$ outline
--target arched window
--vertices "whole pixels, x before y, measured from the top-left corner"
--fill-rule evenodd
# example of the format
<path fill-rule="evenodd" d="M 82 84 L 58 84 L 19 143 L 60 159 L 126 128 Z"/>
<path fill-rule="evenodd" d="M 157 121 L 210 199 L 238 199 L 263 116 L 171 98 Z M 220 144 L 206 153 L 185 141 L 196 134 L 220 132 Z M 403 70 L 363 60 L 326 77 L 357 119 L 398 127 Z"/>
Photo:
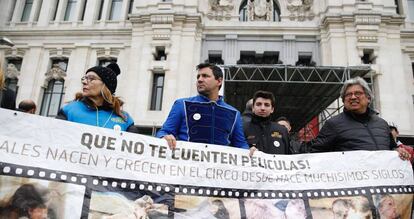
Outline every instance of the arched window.
<path fill-rule="evenodd" d="M 268 21 L 272 21 L 276 22 L 280 21 L 280 9 L 278 4 L 276 0 L 243 0 L 240 6 L 239 11 L 239 20 L 244 22 L 248 21 L 259 20 L 267 20 L 265 16 L 261 17 L 257 16 L 256 15 L 254 11 L 255 3 L 256 1 L 256 4 L 262 4 L 263 7 L 268 4 L 274 8 L 271 9 L 270 20 Z M 253 15 L 249 17 L 249 10 L 254 10 L 250 13 L 253 13 Z M 249 8 L 249 5 L 254 6 Z"/>

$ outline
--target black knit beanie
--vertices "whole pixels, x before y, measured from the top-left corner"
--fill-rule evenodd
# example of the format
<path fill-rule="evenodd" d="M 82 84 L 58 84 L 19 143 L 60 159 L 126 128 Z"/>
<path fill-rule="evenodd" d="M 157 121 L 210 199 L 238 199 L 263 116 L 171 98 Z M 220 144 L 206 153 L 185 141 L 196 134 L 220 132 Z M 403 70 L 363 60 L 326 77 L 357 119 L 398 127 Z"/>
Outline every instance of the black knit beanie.
<path fill-rule="evenodd" d="M 121 74 L 120 73 L 120 69 L 119 66 L 115 63 L 110 63 L 107 67 L 97 66 L 91 68 L 86 71 L 86 73 L 93 71 L 94 72 L 98 75 L 106 86 L 111 92 L 111 94 L 114 94 L 116 90 L 117 84 L 117 75 Z"/>

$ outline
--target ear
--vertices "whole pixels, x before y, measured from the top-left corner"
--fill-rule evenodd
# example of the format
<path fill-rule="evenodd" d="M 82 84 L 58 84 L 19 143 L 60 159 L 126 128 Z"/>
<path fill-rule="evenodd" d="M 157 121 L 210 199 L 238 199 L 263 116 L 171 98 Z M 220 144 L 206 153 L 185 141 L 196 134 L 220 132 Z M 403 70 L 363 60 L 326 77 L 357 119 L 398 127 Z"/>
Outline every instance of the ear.
<path fill-rule="evenodd" d="M 221 77 L 217 79 L 218 83 L 218 86 L 222 86 L 223 80 L 223 78 Z"/>
<path fill-rule="evenodd" d="M 271 111 L 271 115 L 274 111 L 274 107 L 272 107 Z"/>

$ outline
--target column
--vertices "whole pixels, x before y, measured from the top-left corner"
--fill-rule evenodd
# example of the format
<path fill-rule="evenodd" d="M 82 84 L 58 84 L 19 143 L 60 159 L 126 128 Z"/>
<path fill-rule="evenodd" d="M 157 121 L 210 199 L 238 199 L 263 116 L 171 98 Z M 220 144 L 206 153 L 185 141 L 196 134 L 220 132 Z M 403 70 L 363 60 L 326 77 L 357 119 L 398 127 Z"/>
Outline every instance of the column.
<path fill-rule="evenodd" d="M 121 12 L 120 21 L 121 24 L 125 24 L 125 22 L 128 18 L 128 8 L 130 0 L 123 0 Z"/>
<path fill-rule="evenodd" d="M 240 58 L 240 54 L 237 49 L 238 45 L 237 38 L 239 37 L 235 34 L 229 34 L 225 36 L 225 46 L 224 50 L 222 54 L 222 59 L 224 60 L 225 64 L 231 65 L 235 65 Z"/>
<path fill-rule="evenodd" d="M 83 22 L 81 21 L 82 17 L 82 14 L 85 12 L 83 12 L 85 1 L 86 0 L 78 0 L 76 5 L 75 12 L 75 17 L 73 21 L 72 22 L 72 26 L 77 26 L 77 24 Z M 85 9 L 86 11 L 86 8 Z"/>
<path fill-rule="evenodd" d="M 100 21 L 101 25 L 105 25 L 106 20 L 107 21 L 111 7 L 111 0 L 103 0 L 103 6 L 101 19 Z"/>
<path fill-rule="evenodd" d="M 67 4 L 67 0 L 60 0 L 57 8 L 56 17 L 54 22 L 56 26 L 57 25 L 62 21 L 64 16 L 65 10 Z"/>
<path fill-rule="evenodd" d="M 286 65 L 295 65 L 296 62 L 298 58 L 298 53 L 296 47 L 296 37 L 293 35 L 284 35 L 283 38 L 283 45 L 284 43 L 283 50 L 283 54 L 280 54 L 280 61 L 281 61 Z"/>
<path fill-rule="evenodd" d="M 39 14 L 40 9 L 41 5 L 41 0 L 34 0 L 33 3 L 31 11 L 29 18 L 28 25 L 30 26 L 34 25 L 32 24 L 37 21 L 38 20 L 36 20 Z"/>
<path fill-rule="evenodd" d="M 15 26 L 15 23 L 17 23 L 21 21 L 21 18 L 25 2 L 25 0 L 17 0 L 13 13 L 12 19 L 10 23 L 11 26 Z"/>
<path fill-rule="evenodd" d="M 90 26 L 94 24 L 95 20 L 97 20 L 99 13 L 100 5 L 103 0 L 90 0 L 86 2 L 85 13 L 83 23 L 84 26 Z"/>
<path fill-rule="evenodd" d="M 42 6 L 40 10 L 39 17 L 37 24 L 37 26 L 48 26 L 51 19 L 51 16 L 53 16 L 54 9 L 57 0 L 43 0 Z"/>

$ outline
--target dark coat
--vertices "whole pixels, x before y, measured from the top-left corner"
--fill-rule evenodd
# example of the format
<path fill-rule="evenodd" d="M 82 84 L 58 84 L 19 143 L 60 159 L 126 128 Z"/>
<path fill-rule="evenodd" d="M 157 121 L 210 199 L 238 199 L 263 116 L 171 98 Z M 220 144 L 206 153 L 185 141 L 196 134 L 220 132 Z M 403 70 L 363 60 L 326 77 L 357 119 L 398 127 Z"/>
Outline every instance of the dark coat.
<path fill-rule="evenodd" d="M 363 150 L 367 150 L 371 151 L 376 150 L 390 150 L 396 147 L 395 141 L 393 141 L 389 127 L 385 120 L 377 116 L 372 110 L 368 109 L 366 113 L 362 115 L 358 115 L 345 110 L 345 111 L 325 122 L 316 139 L 312 140 L 311 147 L 312 152 L 342 151 Z"/>
<path fill-rule="evenodd" d="M 8 88 L 3 90 L 0 93 L 0 95 L 2 95 L 0 107 L 3 108 L 13 110 L 17 109 L 16 108 L 16 99 L 15 92 Z"/>
<path fill-rule="evenodd" d="M 272 154 L 291 154 L 288 132 L 286 128 L 274 122 L 270 122 L 270 117 L 265 118 L 254 115 L 253 114 L 251 122 L 245 123 L 244 128 L 244 133 L 247 141 L 250 147 L 255 147 L 259 150 L 265 153 Z"/>

